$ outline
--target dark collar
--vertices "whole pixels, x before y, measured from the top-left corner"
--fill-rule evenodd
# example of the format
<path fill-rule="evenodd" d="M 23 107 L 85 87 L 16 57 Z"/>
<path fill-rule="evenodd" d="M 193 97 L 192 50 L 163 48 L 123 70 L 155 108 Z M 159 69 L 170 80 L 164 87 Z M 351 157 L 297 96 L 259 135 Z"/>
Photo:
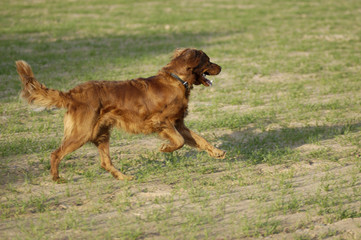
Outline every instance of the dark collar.
<path fill-rule="evenodd" d="M 189 90 L 189 83 L 183 80 L 177 75 L 173 73 L 170 73 L 171 76 L 175 78 L 182 83 L 182 85 L 187 89 L 185 90 Z"/>

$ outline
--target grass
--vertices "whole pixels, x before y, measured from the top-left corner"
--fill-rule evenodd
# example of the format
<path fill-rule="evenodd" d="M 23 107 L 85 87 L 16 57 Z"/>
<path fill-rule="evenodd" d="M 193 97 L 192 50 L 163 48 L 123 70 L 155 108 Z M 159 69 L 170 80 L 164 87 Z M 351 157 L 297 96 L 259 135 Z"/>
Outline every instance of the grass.
<path fill-rule="evenodd" d="M 4 0 L 0 7 L 0 182 L 0 239 L 256 239 L 268 237 L 276 239 L 357 239 L 361 237 L 361 206 L 359 201 L 361 178 L 360 150 L 361 144 L 361 87 L 360 82 L 361 56 L 360 3 L 354 0 L 342 1 L 289 1 L 281 0 L 263 1 L 235 0 L 215 1 L 98 1 L 32 1 Z M 157 151 L 161 143 L 155 136 L 131 135 L 114 129 L 111 140 L 111 153 L 114 164 L 125 173 L 135 175 L 137 179 L 130 182 L 115 181 L 110 174 L 101 169 L 97 150 L 90 144 L 66 157 L 60 164 L 60 173 L 69 181 L 64 184 L 52 184 L 49 174 L 49 155 L 61 142 L 64 110 L 40 111 L 29 106 L 19 99 L 20 84 L 13 61 L 22 59 L 31 64 L 37 78 L 48 87 L 67 90 L 82 82 L 90 80 L 122 80 L 153 75 L 168 62 L 173 50 L 179 47 L 193 47 L 202 49 L 223 69 L 212 88 L 195 87 L 192 92 L 187 125 L 227 152 L 226 160 L 212 159 L 206 154 L 187 147 L 168 155 Z"/>

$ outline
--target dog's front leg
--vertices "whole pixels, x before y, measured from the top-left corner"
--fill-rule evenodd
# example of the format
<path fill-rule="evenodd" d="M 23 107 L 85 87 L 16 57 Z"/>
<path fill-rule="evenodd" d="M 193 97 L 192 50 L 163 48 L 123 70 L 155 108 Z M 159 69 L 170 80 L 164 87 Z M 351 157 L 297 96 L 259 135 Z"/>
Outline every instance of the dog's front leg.
<path fill-rule="evenodd" d="M 160 149 L 160 151 L 165 152 L 172 152 L 182 147 L 184 147 L 183 146 L 185 142 L 184 138 L 182 136 L 173 125 L 168 121 L 166 125 L 159 134 L 161 137 L 169 141 L 169 144 L 163 144 Z"/>
<path fill-rule="evenodd" d="M 200 150 L 205 150 L 212 157 L 221 159 L 225 158 L 226 152 L 217 148 L 213 146 L 202 137 L 192 131 L 185 126 L 183 122 L 180 123 L 176 125 L 176 127 L 179 132 L 183 137 L 185 141 L 185 144 L 196 148 Z"/>

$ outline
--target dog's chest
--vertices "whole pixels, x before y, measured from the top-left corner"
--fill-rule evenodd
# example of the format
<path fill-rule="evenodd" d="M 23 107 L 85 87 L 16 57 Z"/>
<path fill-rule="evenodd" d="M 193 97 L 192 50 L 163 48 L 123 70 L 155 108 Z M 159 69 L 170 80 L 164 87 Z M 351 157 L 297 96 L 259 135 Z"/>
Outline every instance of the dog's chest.
<path fill-rule="evenodd" d="M 176 100 L 164 105 L 164 107 L 161 112 L 161 115 L 166 118 L 177 119 L 183 118 L 187 116 L 188 108 L 188 101 L 185 99 L 176 99 Z"/>

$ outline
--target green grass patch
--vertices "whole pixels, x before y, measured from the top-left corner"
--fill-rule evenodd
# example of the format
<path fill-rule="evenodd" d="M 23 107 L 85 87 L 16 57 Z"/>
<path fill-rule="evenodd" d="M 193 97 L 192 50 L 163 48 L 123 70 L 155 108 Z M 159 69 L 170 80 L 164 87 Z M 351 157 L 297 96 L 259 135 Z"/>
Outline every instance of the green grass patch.
<path fill-rule="evenodd" d="M 98 1 L 33 1 L 3 0 L 0 7 L 0 201 L 0 239 L 180 239 L 252 239 L 268 237 L 276 239 L 314 239 L 359 237 L 361 166 L 360 161 L 361 133 L 361 97 L 360 93 L 361 47 L 360 13 L 361 5 L 358 1 L 291 1 L 281 0 L 169 1 Z M 222 74 L 212 77 L 214 84 L 211 88 L 196 86 L 192 89 L 187 125 L 218 147 L 227 151 L 226 159 L 215 159 L 188 146 L 169 154 L 157 152 L 161 141 L 155 140 L 156 136 L 132 135 L 116 130 L 112 131 L 110 155 L 115 166 L 122 171 L 135 176 L 136 180 L 128 182 L 115 181 L 109 173 L 101 169 L 97 150 L 92 144 L 88 144 L 65 158 L 60 165 L 60 174 L 69 181 L 63 184 L 52 184 L 49 174 L 50 154 L 61 144 L 64 110 L 35 110 L 19 99 L 21 85 L 17 75 L 14 62 L 22 58 L 31 65 L 38 80 L 48 87 L 66 91 L 80 83 L 91 80 L 122 80 L 155 75 L 160 68 L 167 64 L 175 48 L 192 47 L 203 49 L 212 60 L 222 66 Z"/>

